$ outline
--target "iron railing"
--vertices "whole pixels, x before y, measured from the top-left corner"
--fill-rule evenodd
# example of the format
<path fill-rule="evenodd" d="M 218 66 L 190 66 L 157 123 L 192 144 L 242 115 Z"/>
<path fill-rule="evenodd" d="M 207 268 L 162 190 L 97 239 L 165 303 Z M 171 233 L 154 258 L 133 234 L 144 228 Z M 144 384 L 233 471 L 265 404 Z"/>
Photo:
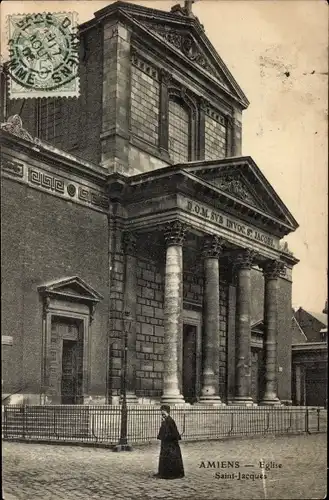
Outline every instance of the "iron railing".
<path fill-rule="evenodd" d="M 266 407 L 203 407 L 172 407 L 171 415 L 175 420 L 183 440 L 207 440 L 238 436 L 327 432 L 327 412 L 323 408 L 289 407 L 270 408 Z M 2 407 L 2 437 L 6 440 L 32 440 L 54 442 L 76 442 L 107 445 L 115 445 L 120 438 L 121 406 L 113 406 L 62 405 L 54 406 L 46 405 L 34 406 L 8 405 Z M 128 407 L 128 442 L 133 443 L 146 443 L 156 440 L 161 420 L 159 407 L 139 405 Z"/>

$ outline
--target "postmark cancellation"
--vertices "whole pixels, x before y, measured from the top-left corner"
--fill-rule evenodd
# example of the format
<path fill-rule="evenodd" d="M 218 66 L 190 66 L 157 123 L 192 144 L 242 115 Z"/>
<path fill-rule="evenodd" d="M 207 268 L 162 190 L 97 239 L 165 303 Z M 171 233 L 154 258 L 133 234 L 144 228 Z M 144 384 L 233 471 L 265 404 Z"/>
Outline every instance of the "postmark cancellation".
<path fill-rule="evenodd" d="M 79 97 L 79 45 L 77 31 L 77 12 L 57 12 L 55 13 L 45 13 L 9 15 L 7 19 L 8 23 L 8 42 L 10 58 L 8 63 L 9 95 L 10 99 L 21 98 L 66 97 Z"/>

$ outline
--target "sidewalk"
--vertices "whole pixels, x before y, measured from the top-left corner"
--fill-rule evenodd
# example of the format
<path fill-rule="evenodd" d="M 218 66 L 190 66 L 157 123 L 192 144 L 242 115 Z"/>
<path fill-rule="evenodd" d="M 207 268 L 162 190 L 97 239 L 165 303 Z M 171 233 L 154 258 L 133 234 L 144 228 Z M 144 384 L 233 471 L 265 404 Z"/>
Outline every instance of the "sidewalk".
<path fill-rule="evenodd" d="M 66 446 L 3 442 L 3 481 L 5 493 L 4 500 L 55 500 L 104 499 L 133 500 L 162 499 L 170 500 L 183 499 L 196 500 L 255 499 L 320 499 L 326 496 L 326 434 L 239 439 L 191 443 L 185 443 L 181 445 L 186 475 L 185 479 L 166 481 L 153 478 L 152 475 L 157 469 L 159 446 L 136 446 L 132 452 L 116 453 L 107 449 Z M 270 466 L 270 470 L 264 472 L 259 463 L 262 459 Z M 265 478 L 260 477 L 263 471 Z"/>

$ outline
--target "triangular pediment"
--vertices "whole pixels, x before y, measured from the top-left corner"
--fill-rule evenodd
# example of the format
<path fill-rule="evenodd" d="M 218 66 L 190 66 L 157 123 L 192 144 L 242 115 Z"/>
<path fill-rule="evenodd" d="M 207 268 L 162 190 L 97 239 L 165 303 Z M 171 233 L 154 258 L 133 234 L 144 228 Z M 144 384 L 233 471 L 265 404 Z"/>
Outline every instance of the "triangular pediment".
<path fill-rule="evenodd" d="M 69 297 L 82 300 L 83 301 L 99 302 L 103 297 L 92 287 L 86 282 L 77 276 L 70 277 L 61 279 L 46 283 L 38 287 L 38 291 L 43 295 L 49 295 L 65 297 Z"/>
<path fill-rule="evenodd" d="M 224 89 L 247 107 L 249 103 L 245 95 L 224 63 L 221 59 L 209 40 L 206 36 L 203 31 L 197 30 L 193 24 L 188 26 L 161 22 L 139 21 L 140 26 L 147 30 L 151 34 L 161 40 L 183 57 L 188 59 L 197 69 L 211 76 Z"/>
<path fill-rule="evenodd" d="M 252 321 L 251 324 L 251 331 L 258 334 L 263 334 L 264 332 L 264 321 L 262 320 L 258 320 L 256 321 Z"/>
<path fill-rule="evenodd" d="M 229 198 L 259 213 L 268 216 L 285 225 L 288 230 L 287 233 L 295 230 L 299 225 L 277 194 L 271 185 L 264 176 L 251 157 L 236 157 L 219 160 L 196 162 L 180 166 L 187 172 L 197 177 L 202 181 L 219 190 Z"/>
<path fill-rule="evenodd" d="M 216 62 L 210 54 L 207 54 L 202 42 L 193 32 L 190 27 L 188 28 L 184 27 L 178 28 L 169 24 L 159 23 L 143 22 L 140 24 L 155 35 L 160 37 L 170 45 L 179 51 L 198 67 L 204 70 L 217 79 L 227 89 L 232 91 L 233 89 L 230 83 L 223 72 L 222 68 L 218 68 Z"/>
<path fill-rule="evenodd" d="M 166 50 L 175 52 L 175 55 L 191 63 L 194 67 L 217 83 L 219 87 L 240 103 L 243 108 L 248 107 L 249 102 L 246 96 L 206 35 L 203 27 L 199 21 L 194 15 L 190 16 L 182 14 L 184 9 L 177 9 L 181 12 L 168 12 L 156 9 L 152 9 L 134 4 L 118 1 L 103 9 L 95 13 L 96 18 L 100 19 L 109 15 L 114 15 L 115 11 L 119 12 L 121 17 L 125 17 L 130 20 L 130 23 L 136 26 L 136 33 L 145 33 L 144 41 L 147 42 L 147 37 L 153 37 L 162 43 L 166 45 Z"/>

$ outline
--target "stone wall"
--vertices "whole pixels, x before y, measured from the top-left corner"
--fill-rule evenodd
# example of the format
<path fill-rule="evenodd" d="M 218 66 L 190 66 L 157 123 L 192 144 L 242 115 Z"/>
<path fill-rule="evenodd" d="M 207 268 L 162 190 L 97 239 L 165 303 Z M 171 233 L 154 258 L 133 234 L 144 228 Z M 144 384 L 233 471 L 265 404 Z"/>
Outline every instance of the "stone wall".
<path fill-rule="evenodd" d="M 163 306 L 164 292 L 164 269 L 162 264 L 139 257 L 137 267 L 137 291 L 136 328 L 137 334 L 136 339 L 136 355 L 137 359 L 136 374 L 136 395 L 140 398 L 160 398 L 162 394 L 162 376 L 164 367 L 163 363 L 164 341 Z M 218 377 L 221 397 L 226 394 L 226 348 L 227 314 L 227 287 L 225 283 L 221 283 L 220 288 L 220 344 Z M 183 288 L 184 308 L 192 307 L 202 311 L 203 278 L 201 274 L 197 275 L 185 271 Z"/>
<path fill-rule="evenodd" d="M 159 270 L 155 263 L 139 258 L 137 270 L 137 299 L 136 322 L 137 330 L 136 351 L 137 359 L 136 382 L 136 395 L 140 397 L 146 396 L 159 398 L 162 393 L 162 385 L 164 338 L 163 315 L 164 275 Z"/>
<path fill-rule="evenodd" d="M 7 393 L 20 392 L 38 395 L 40 391 L 42 358 L 42 301 L 37 287 L 50 281 L 63 279 L 72 276 L 79 276 L 105 298 L 96 306 L 95 317 L 90 330 L 90 394 L 101 395 L 105 398 L 107 354 L 104 347 L 107 343 L 107 298 L 108 294 L 107 277 L 108 259 L 107 236 L 107 218 L 104 214 L 45 193 L 7 179 L 2 180 L 2 205 L 1 209 L 2 231 L 2 335 L 13 336 L 13 345 L 7 347 L 6 355 L 2 359 L 3 391 Z"/>
<path fill-rule="evenodd" d="M 223 158 L 226 156 L 226 134 L 225 119 L 217 113 L 210 109 L 207 109 L 207 112 L 205 116 L 205 160 L 210 160 L 214 159 Z"/>
<path fill-rule="evenodd" d="M 131 111 L 130 126 L 131 132 L 147 142 L 157 146 L 159 137 L 159 101 L 160 87 L 157 79 L 157 71 L 147 64 L 135 58 L 135 62 L 132 66 L 131 77 Z"/>

